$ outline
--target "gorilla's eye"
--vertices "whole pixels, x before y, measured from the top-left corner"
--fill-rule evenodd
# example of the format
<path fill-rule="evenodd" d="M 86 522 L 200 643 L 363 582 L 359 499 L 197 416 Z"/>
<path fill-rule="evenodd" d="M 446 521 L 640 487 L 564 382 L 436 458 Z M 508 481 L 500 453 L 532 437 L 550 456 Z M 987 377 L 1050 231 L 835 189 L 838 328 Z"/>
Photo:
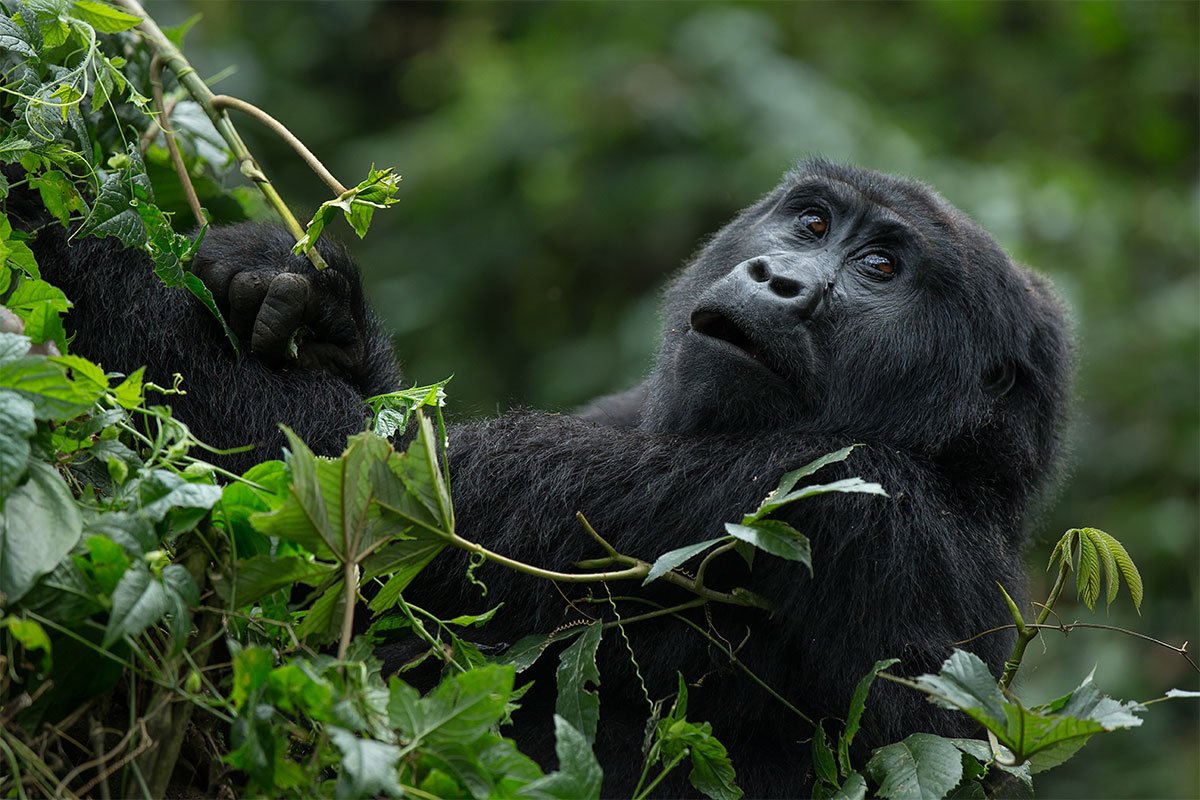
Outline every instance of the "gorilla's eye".
<path fill-rule="evenodd" d="M 799 222 L 804 228 L 817 237 L 821 237 L 827 232 L 829 225 L 828 220 L 825 214 L 819 210 L 810 208 L 802 212 L 799 217 Z"/>
<path fill-rule="evenodd" d="M 881 253 L 871 253 L 862 258 L 863 263 L 872 269 L 889 276 L 895 273 L 896 269 L 895 263 L 888 255 Z"/>

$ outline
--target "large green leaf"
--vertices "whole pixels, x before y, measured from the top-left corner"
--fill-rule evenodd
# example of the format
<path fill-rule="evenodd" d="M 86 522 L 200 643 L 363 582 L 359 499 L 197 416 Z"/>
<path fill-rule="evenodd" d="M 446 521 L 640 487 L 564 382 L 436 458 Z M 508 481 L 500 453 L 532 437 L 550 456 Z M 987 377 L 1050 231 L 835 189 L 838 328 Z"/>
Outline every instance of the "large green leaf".
<path fill-rule="evenodd" d="M 284 428 L 291 453 L 292 482 L 287 499 L 274 512 L 253 514 L 250 521 L 263 533 L 298 543 L 321 558 L 355 562 L 374 547 L 389 526 L 380 523 L 378 507 L 373 502 L 373 484 L 369 477 L 372 464 L 387 460 L 392 451 L 386 441 L 367 432 L 352 437 L 346 450 L 339 459 L 318 458 L 290 429 Z"/>
<path fill-rule="evenodd" d="M 39 419 L 67 420 L 90 409 L 99 396 L 99 392 L 69 378 L 63 366 L 43 356 L 27 356 L 0 363 L 0 388 L 9 389 L 18 393 L 31 402 Z"/>
<path fill-rule="evenodd" d="M 876 749 L 867 765 L 867 771 L 879 786 L 877 795 L 892 800 L 941 800 L 961 781 L 963 773 L 962 757 L 958 748 L 948 739 L 930 734 L 916 733 L 900 742 Z"/>
<path fill-rule="evenodd" d="M 14 604 L 24 596 L 39 578 L 51 572 L 78 542 L 82 531 L 82 518 L 71 492 L 55 469 L 47 464 L 35 461 L 30 463 L 27 479 L 10 492 L 4 502 L 3 513 L 0 517 L 0 593 L 4 594 L 9 605 Z"/>
<path fill-rule="evenodd" d="M 472 743 L 498 723 L 505 714 L 506 705 L 512 694 L 515 671 L 509 666 L 488 665 L 457 674 L 446 679 L 426 697 L 420 698 L 414 689 L 398 679 L 393 679 L 389 690 L 388 713 L 390 724 L 411 743 L 424 742 L 435 744 L 449 742 Z"/>
<path fill-rule="evenodd" d="M 602 634 L 602 623 L 598 621 L 586 627 L 578 639 L 563 651 L 556 674 L 557 682 L 556 713 L 560 715 L 590 743 L 594 741 L 600 710 L 598 691 L 588 688 L 589 684 L 599 687 L 600 676 L 596 663 L 596 655 Z"/>
<path fill-rule="evenodd" d="M 25 475 L 30 452 L 29 440 L 36 430 L 33 404 L 15 392 L 0 389 L 0 507 L 4 499 Z"/>
<path fill-rule="evenodd" d="M 929 695 L 931 701 L 939 705 L 960 710 L 994 733 L 999 743 L 1011 750 L 1017 763 L 1030 761 L 1033 772 L 1043 771 L 1070 758 L 1093 734 L 1141 725 L 1141 719 L 1135 715 L 1144 708 L 1136 703 L 1122 703 L 1102 695 L 1094 685 L 1090 675 L 1074 692 L 1044 706 L 1029 709 L 1003 696 L 985 664 L 977 656 L 956 649 L 937 675 L 922 675 L 910 685 Z"/>
<path fill-rule="evenodd" d="M 273 557 L 265 553 L 236 563 L 227 576 L 222 576 L 215 587 L 219 595 L 235 609 L 255 603 L 262 598 L 280 589 L 300 583 L 313 586 L 328 578 L 335 568 L 333 564 L 310 560 L 296 556 Z"/>

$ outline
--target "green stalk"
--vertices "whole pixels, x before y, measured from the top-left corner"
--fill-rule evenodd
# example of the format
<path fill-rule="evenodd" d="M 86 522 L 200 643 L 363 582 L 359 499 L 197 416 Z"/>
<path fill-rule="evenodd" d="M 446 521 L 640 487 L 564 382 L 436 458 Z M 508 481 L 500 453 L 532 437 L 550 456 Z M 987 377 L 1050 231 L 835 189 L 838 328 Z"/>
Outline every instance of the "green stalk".
<path fill-rule="evenodd" d="M 1028 644 L 1039 635 L 1040 627 L 1050 615 L 1051 611 L 1067 581 L 1070 571 L 1069 561 L 1065 559 L 1060 566 L 1059 573 L 1046 602 L 1032 625 L 1026 624 L 1010 600 L 1009 601 L 1018 633 L 1017 638 L 1010 655 L 1004 665 L 1003 673 L 998 685 L 1002 691 L 1007 692 L 1019 669 Z"/>
<path fill-rule="evenodd" d="M 214 94 L 177 47 L 166 36 L 137 0 L 112 0 L 117 7 L 143 20 L 138 28 L 148 46 L 166 66 L 170 68 L 180 83 L 205 112 L 234 154 L 242 174 L 255 183 L 297 241 L 304 238 L 305 230 L 293 215 L 250 152 L 234 126 L 228 114 L 213 104 Z M 323 269 L 328 266 L 313 247 L 305 251 L 316 269 Z"/>

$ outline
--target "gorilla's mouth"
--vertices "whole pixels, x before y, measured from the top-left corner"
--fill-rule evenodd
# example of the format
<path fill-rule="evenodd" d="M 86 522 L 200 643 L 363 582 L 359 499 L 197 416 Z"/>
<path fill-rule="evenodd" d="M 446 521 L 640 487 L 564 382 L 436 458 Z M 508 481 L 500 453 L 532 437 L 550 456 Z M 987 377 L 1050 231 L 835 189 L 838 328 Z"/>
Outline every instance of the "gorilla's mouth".
<path fill-rule="evenodd" d="M 762 350 L 738 324 L 721 312 L 708 309 L 698 309 L 691 314 L 690 323 L 692 330 L 699 334 L 723 341 L 732 345 L 750 358 L 768 369 L 774 371 L 767 361 Z"/>

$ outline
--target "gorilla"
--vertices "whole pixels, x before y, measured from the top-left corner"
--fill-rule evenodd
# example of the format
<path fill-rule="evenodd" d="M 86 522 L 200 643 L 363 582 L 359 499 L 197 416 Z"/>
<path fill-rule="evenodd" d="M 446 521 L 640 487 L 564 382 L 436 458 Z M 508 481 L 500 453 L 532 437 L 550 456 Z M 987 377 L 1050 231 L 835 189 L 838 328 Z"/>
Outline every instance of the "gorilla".
<path fill-rule="evenodd" d="M 812 540 L 814 573 L 763 553 L 750 571 L 734 556 L 709 578 L 750 588 L 776 603 L 775 613 L 721 604 L 693 610 L 696 620 L 735 646 L 738 660 L 811 718 L 844 716 L 854 686 L 877 659 L 896 656 L 905 675 L 936 671 L 954 643 L 1009 620 L 997 581 L 1018 597 L 1024 586 L 1021 553 L 1031 515 L 1055 475 L 1070 388 L 1071 336 L 1065 312 L 1045 279 L 1013 262 L 979 226 L 922 183 L 811 159 L 716 233 L 668 286 L 662 306 L 663 332 L 654 367 L 640 386 L 598 399 L 572 415 L 523 411 L 450 425 L 450 465 L 459 531 L 493 550 L 553 570 L 599 555 L 575 518 L 579 511 L 620 551 L 646 559 L 715 535 L 756 505 L 784 473 L 851 442 L 865 445 L 820 477 L 860 476 L 883 485 L 890 497 L 834 493 L 789 506 L 778 515 Z M 172 398 L 176 413 L 204 440 L 223 448 L 254 442 L 255 450 L 225 459 L 235 469 L 279 454 L 283 421 L 320 453 L 337 454 L 366 421 L 363 397 L 399 388 L 401 378 L 387 337 L 363 296 L 357 270 L 343 250 L 324 242 L 325 272 L 292 255 L 289 235 L 270 226 L 245 225 L 209 230 L 193 264 L 247 347 L 238 361 L 212 318 L 188 294 L 157 283 L 146 257 L 94 239 L 70 244 L 59 226 L 41 228 L 34 249 L 45 274 L 77 304 L 69 320 L 75 351 L 118 371 L 147 365 L 147 376 L 164 384 L 175 371 L 185 375 L 187 396 Z M 810 725 L 730 665 L 728 657 L 687 626 L 667 617 L 626 627 L 640 676 L 616 635 L 601 645 L 601 721 L 596 743 L 608 795 L 628 795 L 640 771 L 647 706 L 640 680 L 655 699 L 670 696 L 680 671 L 692 685 L 688 717 L 709 722 L 728 750 L 748 796 L 799 796 L 811 787 Z M 506 607 L 480 633 L 495 647 L 602 612 L 604 605 L 575 606 L 562 586 L 485 566 L 489 606 L 503 599 Z M 971 736 L 973 726 L 903 687 L 879 681 L 872 691 L 858 756 L 915 731 Z M 543 656 L 513 724 L 518 743 L 545 767 L 553 765 L 553 658 Z M 463 579 L 463 559 L 443 553 L 405 594 L 430 610 L 456 613 L 482 606 L 479 590 Z M 1012 640 L 998 634 L 971 646 L 998 675 Z M 659 788 L 668 796 L 690 792 L 682 768 Z M 407 644 L 399 642 L 380 651 L 390 668 L 402 662 Z M 287 347 L 300 325 L 308 331 L 297 349 Z M 638 591 L 613 584 L 614 596 Z"/>

